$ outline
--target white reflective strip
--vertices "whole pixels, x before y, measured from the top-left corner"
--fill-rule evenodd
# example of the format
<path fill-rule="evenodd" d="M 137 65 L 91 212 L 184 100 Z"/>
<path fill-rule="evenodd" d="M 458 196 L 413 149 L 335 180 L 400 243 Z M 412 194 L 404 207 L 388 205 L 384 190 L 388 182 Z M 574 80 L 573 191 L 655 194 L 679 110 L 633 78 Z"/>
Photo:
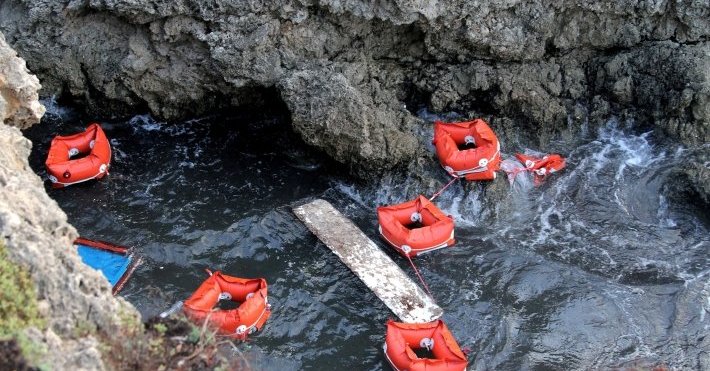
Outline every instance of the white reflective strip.
<path fill-rule="evenodd" d="M 383 347 L 383 350 L 386 358 L 392 368 L 396 371 L 400 371 L 394 364 L 387 353 L 387 351 L 386 342 Z"/>
<path fill-rule="evenodd" d="M 442 245 L 436 246 L 432 248 L 429 248 L 424 251 L 417 252 L 415 255 L 418 256 L 422 255 L 444 248 L 448 246 L 447 243 L 443 243 Z"/>
<path fill-rule="evenodd" d="M 453 174 L 459 176 L 468 174 L 475 173 L 483 172 L 488 170 L 487 164 L 493 161 L 499 154 L 499 150 L 498 149 L 490 159 L 483 159 L 479 160 L 480 164 L 482 160 L 486 160 L 486 166 L 479 166 L 472 168 L 463 170 L 455 171 L 452 170 Z"/>
<path fill-rule="evenodd" d="M 56 184 L 60 184 L 66 186 L 80 183 L 95 179 L 96 178 L 103 173 L 100 172 L 95 175 L 91 177 L 81 180 L 74 182 L 64 183 L 66 182 L 61 182 L 57 181 Z"/>
<path fill-rule="evenodd" d="M 401 247 L 396 244 L 388 239 L 383 232 L 381 225 L 379 227 L 379 231 L 383 238 L 389 243 L 396 248 L 400 250 L 401 250 Z"/>
<path fill-rule="evenodd" d="M 261 314 L 253 324 L 247 327 L 247 331 L 250 331 L 251 329 L 256 327 L 256 326 L 263 317 L 267 311 L 268 310 L 268 306 L 266 304 L 266 297 L 264 297 L 265 301 L 265 304 L 264 309 Z"/>
<path fill-rule="evenodd" d="M 465 170 L 457 171 L 455 173 L 460 176 L 473 173 L 477 173 L 484 172 L 488 170 L 488 167 L 486 166 L 482 167 L 478 167 L 470 169 Z"/>
<path fill-rule="evenodd" d="M 444 248 L 448 246 L 448 239 L 447 241 L 443 243 L 432 248 L 429 248 L 424 251 L 423 251 L 416 253 L 416 256 L 422 255 L 430 252 Z M 454 231 L 452 231 L 452 232 L 449 239 L 454 239 Z"/>
<path fill-rule="evenodd" d="M 420 251 L 414 255 L 420 255 L 425 253 L 443 248 L 448 246 L 448 240 L 444 242 L 444 243 L 430 247 L 418 248 L 418 249 L 410 247 L 411 251 Z M 404 251 L 403 247 L 408 245 L 404 245 L 401 247 L 389 240 L 384 234 L 382 230 L 381 226 L 379 226 L 380 233 L 385 240 L 397 249 L 402 251 L 408 254 L 408 251 Z M 454 230 L 452 232 L 449 239 L 454 239 Z"/>

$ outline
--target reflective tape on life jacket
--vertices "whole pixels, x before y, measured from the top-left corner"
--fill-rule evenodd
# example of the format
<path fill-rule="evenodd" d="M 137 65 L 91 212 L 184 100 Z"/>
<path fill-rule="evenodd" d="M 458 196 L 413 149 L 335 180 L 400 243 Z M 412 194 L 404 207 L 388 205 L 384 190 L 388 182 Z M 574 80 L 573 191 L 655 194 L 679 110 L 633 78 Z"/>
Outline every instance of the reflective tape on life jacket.
<path fill-rule="evenodd" d="M 417 248 L 413 248 L 408 245 L 399 245 L 386 237 L 382 230 L 382 226 L 378 224 L 378 230 L 380 234 L 389 244 L 405 253 L 405 254 L 410 255 L 410 252 L 414 251 L 416 256 L 418 256 L 429 252 L 448 247 L 450 243 L 448 241 L 455 240 L 454 231 L 452 231 L 447 242 L 444 242 L 438 245 L 427 247 Z"/>
<path fill-rule="evenodd" d="M 51 175 L 47 176 L 51 183 L 63 186 L 67 186 L 81 183 L 95 179 L 108 173 L 106 164 L 101 164 L 98 173 L 92 176 L 77 181 L 71 182 L 60 182 L 55 176 Z"/>
<path fill-rule="evenodd" d="M 483 159 L 479 160 L 479 166 L 473 168 L 455 171 L 449 166 L 444 166 L 444 168 L 447 172 L 453 176 L 460 177 L 470 174 L 489 171 L 488 164 L 493 162 L 500 154 L 499 145 L 498 148 L 494 154 L 488 159 Z M 485 161 L 483 164 L 480 162 Z"/>

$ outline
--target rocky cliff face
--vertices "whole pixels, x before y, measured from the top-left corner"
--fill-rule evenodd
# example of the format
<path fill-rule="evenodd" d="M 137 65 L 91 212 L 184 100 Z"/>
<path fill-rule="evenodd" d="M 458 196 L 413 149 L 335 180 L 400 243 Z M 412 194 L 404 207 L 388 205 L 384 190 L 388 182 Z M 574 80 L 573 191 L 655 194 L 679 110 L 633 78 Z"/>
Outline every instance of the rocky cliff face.
<path fill-rule="evenodd" d="M 23 129 L 39 122 L 46 109 L 39 102 L 38 92 L 41 87 L 36 76 L 30 74 L 26 67 L 25 61 L 17 56 L 16 52 L 7 45 L 5 41 L 4 36 L 0 33 L 0 120 L 4 123 Z"/>
<path fill-rule="evenodd" d="M 137 311 L 122 299 L 112 297 L 109 283 L 100 273 L 84 265 L 72 245 L 78 233 L 67 221 L 66 215 L 46 193 L 42 180 L 33 172 L 28 163 L 32 143 L 17 130 L 38 123 L 45 109 L 37 100 L 37 92 L 40 86 L 36 77 L 28 73 L 24 63 L 5 42 L 0 33 L 0 104 L 0 116 L 5 120 L 0 125 L 0 235 L 11 260 L 30 272 L 37 289 L 40 314 L 46 319 L 47 329 L 28 328 L 24 333 L 42 351 L 42 362 L 54 369 L 103 369 L 98 342 L 85 332 L 101 332 L 109 335 L 123 321 L 137 321 Z"/>
<path fill-rule="evenodd" d="M 184 0 L 7 0 L 0 4 L 0 29 L 42 79 L 46 94 L 67 94 L 93 105 L 118 112 L 146 109 L 166 118 L 202 113 L 217 107 L 259 104 L 265 89 L 276 88 L 292 113 L 293 127 L 304 139 L 362 174 L 372 174 L 412 160 L 420 154 L 422 122 L 408 112 L 423 104 L 435 111 L 455 110 L 469 116 L 493 115 L 493 125 L 501 134 L 505 148 L 512 149 L 518 145 L 543 145 L 557 134 L 576 134 L 583 125 L 603 122 L 612 114 L 634 119 L 637 124 L 656 128 L 690 146 L 710 140 L 707 102 L 710 91 L 708 68 L 710 17 L 707 1 L 567 1 L 551 2 L 506 0 L 484 1 L 405 0 L 372 2 L 353 0 L 206 1 Z"/>

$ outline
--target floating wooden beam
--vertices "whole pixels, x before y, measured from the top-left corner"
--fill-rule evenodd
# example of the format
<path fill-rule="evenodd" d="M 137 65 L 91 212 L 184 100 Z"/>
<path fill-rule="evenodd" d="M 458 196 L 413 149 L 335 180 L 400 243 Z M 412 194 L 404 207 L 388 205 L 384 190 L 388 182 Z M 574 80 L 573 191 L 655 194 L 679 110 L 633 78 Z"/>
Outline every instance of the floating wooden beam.
<path fill-rule="evenodd" d="M 422 289 L 370 239 L 355 225 L 325 200 L 319 199 L 295 208 L 294 212 L 301 221 L 357 275 L 401 320 L 409 323 L 428 322 L 438 319 L 443 314 L 443 310 Z"/>

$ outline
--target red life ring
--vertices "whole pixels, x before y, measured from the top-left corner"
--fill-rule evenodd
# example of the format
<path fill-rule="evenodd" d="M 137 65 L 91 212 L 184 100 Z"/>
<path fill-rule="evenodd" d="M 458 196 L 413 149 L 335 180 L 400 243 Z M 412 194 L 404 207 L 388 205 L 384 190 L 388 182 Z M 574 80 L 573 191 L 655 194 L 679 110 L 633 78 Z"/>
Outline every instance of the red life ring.
<path fill-rule="evenodd" d="M 454 236 L 454 222 L 452 218 L 444 213 L 425 197 L 420 195 L 417 199 L 396 205 L 377 207 L 380 235 L 402 255 L 412 257 L 427 252 L 453 245 L 455 243 Z M 415 223 L 419 223 L 421 227 L 410 227 Z"/>
<path fill-rule="evenodd" d="M 91 123 L 84 132 L 68 136 L 57 136 L 52 140 L 45 164 L 53 188 L 59 188 L 93 179 L 101 179 L 108 173 L 111 159 L 111 149 L 109 141 L 98 123 Z M 78 155 L 85 155 L 85 157 L 72 160 L 71 158 Z"/>
<path fill-rule="evenodd" d="M 201 323 L 207 320 L 222 334 L 239 339 L 245 339 L 248 334 L 261 330 L 271 312 L 267 297 L 267 284 L 264 278 L 248 279 L 229 276 L 217 271 L 204 281 L 188 300 L 184 302 L 183 308 L 186 314 L 196 322 Z M 212 310 L 221 299 L 226 299 L 241 303 L 238 308 L 231 310 Z"/>
<path fill-rule="evenodd" d="M 549 175 L 563 169 L 566 165 L 565 159 L 558 154 L 550 154 L 546 155 L 541 158 L 533 156 L 516 153 L 515 156 L 525 167 L 529 171 L 533 173 L 535 184 L 539 184 Z"/>
<path fill-rule="evenodd" d="M 391 366 L 398 371 L 458 371 L 465 370 L 468 362 L 466 355 L 462 352 L 459 346 L 444 323 L 440 320 L 428 323 L 411 324 L 394 322 L 390 320 L 387 325 L 384 353 Z M 434 358 L 419 358 L 413 350 L 427 348 L 433 354 Z"/>
<path fill-rule="evenodd" d="M 451 123 L 435 122 L 434 127 L 434 140 L 433 140 L 440 163 L 449 174 L 455 177 L 464 177 L 468 180 L 493 180 L 496 176 L 496 172 L 499 168 L 501 159 L 500 152 L 500 144 L 495 134 L 484 120 L 478 119 L 472 121 Z M 473 148 L 465 149 L 465 145 L 473 145 Z"/>

